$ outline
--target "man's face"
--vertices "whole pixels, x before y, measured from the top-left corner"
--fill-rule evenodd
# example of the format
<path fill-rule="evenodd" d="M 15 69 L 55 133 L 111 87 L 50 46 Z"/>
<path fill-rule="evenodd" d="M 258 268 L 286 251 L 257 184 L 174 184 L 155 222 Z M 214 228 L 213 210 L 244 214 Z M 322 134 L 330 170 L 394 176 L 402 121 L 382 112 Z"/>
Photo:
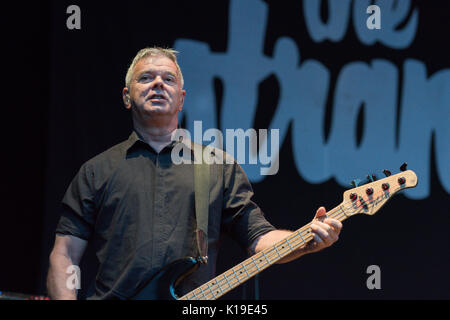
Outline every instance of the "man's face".
<path fill-rule="evenodd" d="M 140 60 L 135 66 L 133 75 L 129 90 L 125 87 L 124 94 L 128 93 L 130 97 L 130 103 L 126 105 L 128 109 L 131 108 L 135 116 L 144 121 L 151 118 L 155 119 L 159 117 L 170 119 L 177 116 L 178 112 L 181 111 L 184 102 L 185 92 L 181 87 L 181 83 L 177 68 L 174 62 L 165 56 L 149 56 Z"/>

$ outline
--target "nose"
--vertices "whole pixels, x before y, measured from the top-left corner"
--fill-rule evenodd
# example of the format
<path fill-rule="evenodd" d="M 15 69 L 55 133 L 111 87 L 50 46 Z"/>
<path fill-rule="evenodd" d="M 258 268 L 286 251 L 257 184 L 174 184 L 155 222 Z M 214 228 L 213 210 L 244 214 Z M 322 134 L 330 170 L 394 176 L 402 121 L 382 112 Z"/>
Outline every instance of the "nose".
<path fill-rule="evenodd" d="M 156 88 L 162 88 L 164 83 L 162 77 L 159 75 L 157 75 L 154 79 L 151 84 L 151 87 Z"/>

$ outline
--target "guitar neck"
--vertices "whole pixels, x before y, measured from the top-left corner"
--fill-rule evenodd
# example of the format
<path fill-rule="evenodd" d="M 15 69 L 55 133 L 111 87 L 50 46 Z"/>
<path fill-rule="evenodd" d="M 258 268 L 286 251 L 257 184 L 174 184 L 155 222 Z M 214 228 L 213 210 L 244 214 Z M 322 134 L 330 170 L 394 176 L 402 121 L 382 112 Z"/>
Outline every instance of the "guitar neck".
<path fill-rule="evenodd" d="M 254 276 L 261 272 L 268 267 L 274 264 L 294 251 L 306 245 L 306 243 L 313 239 L 313 234 L 310 227 L 312 223 L 308 223 L 284 239 L 272 246 L 254 255 L 232 268 L 216 277 L 203 285 L 181 297 L 180 300 L 213 300 L 217 299 L 229 291 L 235 288 Z M 347 216 L 341 204 L 328 212 L 327 216 L 341 221 L 346 220 Z"/>

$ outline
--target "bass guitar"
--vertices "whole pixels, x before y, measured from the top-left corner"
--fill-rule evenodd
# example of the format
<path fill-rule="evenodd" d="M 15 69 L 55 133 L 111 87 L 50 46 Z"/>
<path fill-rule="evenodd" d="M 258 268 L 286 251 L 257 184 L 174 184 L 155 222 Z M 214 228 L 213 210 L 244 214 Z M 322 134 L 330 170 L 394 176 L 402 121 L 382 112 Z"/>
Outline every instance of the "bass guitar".
<path fill-rule="evenodd" d="M 217 299 L 290 254 L 294 251 L 304 246 L 314 238 L 310 226 L 310 222 L 284 239 L 272 246 L 254 255 L 199 287 L 180 297 L 176 293 L 176 287 L 184 278 L 196 270 L 201 263 L 197 258 L 188 257 L 177 260 L 167 265 L 139 288 L 137 294 L 131 299 L 140 300 L 213 300 Z M 416 187 L 418 180 L 417 176 L 412 170 L 406 170 L 406 163 L 400 169 L 405 170 L 392 176 L 389 171 L 384 170 L 386 177 L 377 181 L 373 176 L 369 176 L 370 182 L 359 187 L 355 181 L 352 182 L 355 187 L 343 193 L 343 202 L 326 213 L 328 217 L 343 221 L 354 215 L 359 214 L 373 215 L 393 196 L 404 189 Z"/>

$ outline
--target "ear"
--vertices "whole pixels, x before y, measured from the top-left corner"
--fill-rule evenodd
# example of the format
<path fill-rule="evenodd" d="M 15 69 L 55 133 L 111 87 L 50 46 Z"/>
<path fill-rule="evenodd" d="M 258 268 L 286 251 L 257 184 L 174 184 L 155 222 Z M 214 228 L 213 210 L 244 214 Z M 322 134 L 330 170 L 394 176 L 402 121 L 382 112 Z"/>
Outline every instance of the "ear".
<path fill-rule="evenodd" d="M 126 109 L 130 109 L 131 107 L 131 102 L 129 92 L 129 90 L 126 86 L 123 90 L 122 95 L 123 101 Z"/>
<path fill-rule="evenodd" d="M 180 99 L 180 103 L 178 107 L 178 111 L 180 112 L 182 111 L 185 99 L 186 92 L 187 91 L 183 90 L 182 89 Z"/>

